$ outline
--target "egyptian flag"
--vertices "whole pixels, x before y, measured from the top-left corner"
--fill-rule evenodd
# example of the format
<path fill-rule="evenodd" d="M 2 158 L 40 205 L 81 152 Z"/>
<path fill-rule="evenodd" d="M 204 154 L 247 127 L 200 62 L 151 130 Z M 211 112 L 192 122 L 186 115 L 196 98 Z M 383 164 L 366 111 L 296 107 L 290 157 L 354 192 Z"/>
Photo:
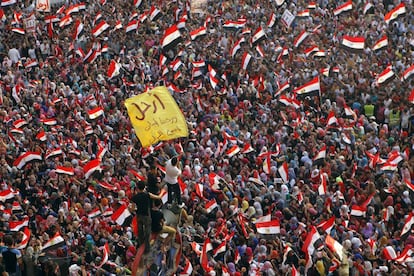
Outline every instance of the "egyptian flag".
<path fill-rule="evenodd" d="M 215 257 L 221 253 L 227 252 L 226 251 L 226 243 L 228 243 L 224 240 L 223 242 L 216 247 L 213 251 L 213 256 Z"/>
<path fill-rule="evenodd" d="M 170 67 L 174 70 L 172 71 L 177 71 L 183 64 L 180 59 L 181 58 L 176 58 L 175 60 L 170 63 Z"/>
<path fill-rule="evenodd" d="M 310 232 L 308 232 L 307 236 L 303 245 L 301 249 L 305 253 L 306 257 L 306 268 L 305 266 L 306 271 L 311 267 L 313 263 L 312 260 L 312 256 L 315 250 L 315 248 L 314 243 L 321 238 L 315 226 L 311 226 Z"/>
<path fill-rule="evenodd" d="M 294 265 L 292 264 L 291 276 L 300 276 L 300 274 Z"/>
<path fill-rule="evenodd" d="M 279 89 L 274 96 L 276 97 L 278 96 L 284 91 L 289 88 L 290 88 L 290 86 L 289 81 L 286 81 L 286 82 L 280 85 L 279 88 Z"/>
<path fill-rule="evenodd" d="M 275 219 L 277 220 L 273 220 L 265 222 L 257 222 L 255 225 L 258 234 L 279 234 L 280 232 L 280 224 L 279 220 Z"/>
<path fill-rule="evenodd" d="M 107 75 L 109 79 L 110 79 L 119 75 L 120 74 L 121 64 L 112 59 L 108 68 L 108 70 Z"/>
<path fill-rule="evenodd" d="M 23 119 L 20 119 L 13 122 L 14 129 L 15 128 L 19 128 L 19 129 L 25 125 L 29 123 Z"/>
<path fill-rule="evenodd" d="M 142 1 L 143 0 L 134 0 L 134 7 L 137 8 L 141 5 Z"/>
<path fill-rule="evenodd" d="M 401 81 L 405 81 L 409 79 L 410 77 L 414 75 L 414 65 L 412 65 L 404 71 L 401 78 Z"/>
<path fill-rule="evenodd" d="M 25 30 L 22 28 L 12 28 L 12 32 L 14 32 L 18 34 L 23 35 L 25 34 Z"/>
<path fill-rule="evenodd" d="M 410 212 L 405 220 L 405 222 L 401 232 L 400 237 L 404 236 L 405 234 L 410 232 L 414 223 L 414 217 L 412 212 Z"/>
<path fill-rule="evenodd" d="M 24 249 L 26 248 L 29 242 L 31 237 L 31 233 L 29 228 L 27 227 L 25 227 L 22 234 L 23 234 L 23 237 L 21 241 L 16 247 L 16 249 L 20 249 L 18 250 Z"/>
<path fill-rule="evenodd" d="M 40 152 L 33 152 L 29 151 L 22 154 L 13 162 L 13 166 L 18 167 L 16 168 L 21 169 L 29 162 L 35 160 L 42 160 L 42 157 Z"/>
<path fill-rule="evenodd" d="M 163 50 L 167 51 L 168 50 L 172 48 L 177 44 L 183 40 L 180 32 L 177 27 L 177 25 L 173 25 L 167 29 L 166 30 L 162 39 L 161 45 L 162 45 Z"/>
<path fill-rule="evenodd" d="M 140 181 L 144 181 L 146 180 L 145 176 L 144 176 L 136 171 L 132 169 L 127 170 L 132 174 Z"/>
<path fill-rule="evenodd" d="M 93 22 L 92 25 L 95 26 L 96 22 L 98 22 L 102 17 L 102 16 L 101 12 L 98 12 L 95 17 Z"/>
<path fill-rule="evenodd" d="M 192 62 L 192 66 L 197 68 L 204 67 L 206 64 L 204 60 L 199 60 L 201 61 L 196 61 Z"/>
<path fill-rule="evenodd" d="M 326 245 L 327 245 L 330 250 L 338 255 L 340 261 L 341 260 L 342 262 L 343 256 L 343 246 L 331 236 L 328 234 L 325 240 Z"/>
<path fill-rule="evenodd" d="M 314 79 L 307 83 L 295 89 L 294 92 L 296 95 L 298 99 L 299 99 L 303 98 L 307 96 L 311 96 L 320 95 L 320 84 L 319 77 L 315 77 Z"/>
<path fill-rule="evenodd" d="M 298 12 L 296 16 L 299 17 L 308 17 L 310 16 L 310 12 L 309 9 L 304 9 L 306 10 L 303 10 L 299 12 Z"/>
<path fill-rule="evenodd" d="M 72 175 L 70 176 L 74 175 L 74 168 L 70 167 L 61 166 L 57 166 L 55 170 L 56 173 L 61 174 Z"/>
<path fill-rule="evenodd" d="M 22 220 L 18 221 L 9 221 L 9 227 L 10 231 L 16 232 L 20 230 L 21 228 L 26 226 L 27 228 L 29 221 L 29 217 L 25 216 Z"/>
<path fill-rule="evenodd" d="M 209 183 L 212 190 L 220 190 L 220 186 L 219 185 L 220 181 L 222 178 L 220 176 L 213 172 L 211 172 L 208 177 L 209 179 Z"/>
<path fill-rule="evenodd" d="M 207 30 L 206 27 L 203 26 L 195 30 L 190 32 L 191 41 L 192 40 L 194 40 L 199 37 L 207 34 Z"/>
<path fill-rule="evenodd" d="M 338 119 L 337 119 L 333 110 L 331 110 L 328 115 L 327 120 L 326 127 L 331 127 L 329 126 L 337 125 L 338 123 Z"/>
<path fill-rule="evenodd" d="M 374 46 L 372 48 L 373 51 L 375 51 L 387 46 L 388 44 L 388 39 L 386 35 L 384 35 L 384 36 L 380 38 L 380 40 L 376 42 Z"/>
<path fill-rule="evenodd" d="M 193 269 L 191 262 L 189 261 L 187 257 L 184 256 L 185 264 L 183 267 L 182 271 L 180 272 L 179 276 L 188 276 L 192 275 Z M 201 251 L 200 249 L 200 253 L 201 255 Z"/>
<path fill-rule="evenodd" d="M 113 31 L 120 29 L 122 29 L 123 26 L 121 21 L 119 20 L 118 19 L 113 29 Z"/>
<path fill-rule="evenodd" d="M 75 12 L 79 12 L 79 6 L 77 5 L 71 5 L 65 12 L 66 15 L 70 15 L 70 14 Z"/>
<path fill-rule="evenodd" d="M 270 154 L 264 159 L 263 164 L 263 170 L 266 174 L 270 174 L 271 163 L 271 159 Z"/>
<path fill-rule="evenodd" d="M 93 28 L 92 33 L 94 37 L 98 37 L 101 34 L 107 29 L 111 26 L 108 24 L 103 20 L 104 21 L 102 21 Z"/>
<path fill-rule="evenodd" d="M 37 139 L 43 142 L 46 141 L 47 138 L 44 130 L 42 130 L 36 135 L 36 139 Z"/>
<path fill-rule="evenodd" d="M 243 154 L 245 154 L 255 151 L 253 147 L 250 145 L 252 144 L 246 143 L 243 148 L 241 152 Z"/>
<path fill-rule="evenodd" d="M 88 179 L 95 171 L 100 170 L 101 170 L 100 161 L 99 159 L 94 159 L 90 161 L 83 166 L 83 171 L 85 175 L 85 179 Z"/>
<path fill-rule="evenodd" d="M 129 22 L 125 28 L 125 32 L 127 33 L 131 31 L 136 30 L 138 27 L 138 23 L 140 23 L 136 20 L 133 20 Z"/>
<path fill-rule="evenodd" d="M 408 98 L 408 101 L 413 104 L 414 104 L 414 89 L 413 89 L 410 94 Z"/>
<path fill-rule="evenodd" d="M 90 110 L 88 110 L 88 114 L 89 118 L 90 119 L 92 120 L 97 118 L 103 115 L 104 113 L 104 112 L 103 108 L 98 106 L 99 107 L 96 107 Z"/>
<path fill-rule="evenodd" d="M 318 191 L 319 195 L 325 195 L 327 192 L 327 187 L 328 177 L 326 173 L 321 173 L 320 176 L 320 184 L 318 188 Z"/>
<path fill-rule="evenodd" d="M 41 122 L 46 125 L 51 126 L 53 126 L 57 124 L 57 123 L 56 119 L 52 118 L 48 118 L 44 119 L 41 119 Z"/>
<path fill-rule="evenodd" d="M 216 200 L 216 199 L 213 198 L 213 199 L 207 202 L 206 203 L 205 207 L 204 208 L 206 209 L 207 213 L 211 213 L 214 209 L 218 207 Z"/>
<path fill-rule="evenodd" d="M 383 249 L 382 254 L 383 255 L 385 260 L 387 260 L 391 261 L 396 259 L 397 257 L 397 255 L 393 247 L 391 246 L 387 246 Z"/>
<path fill-rule="evenodd" d="M 127 218 L 130 216 L 131 216 L 131 214 L 128 209 L 128 206 L 126 205 L 121 205 L 111 216 L 112 221 L 116 222 L 117 224 L 122 226 Z"/>
<path fill-rule="evenodd" d="M 202 249 L 202 251 L 200 255 L 200 262 L 202 269 L 203 267 L 204 272 L 209 273 L 213 268 L 209 266 L 208 257 L 207 252 L 209 251 L 208 248 L 209 247 L 211 247 L 210 238 L 207 238 L 204 243 Z"/>
<path fill-rule="evenodd" d="M 2 0 L 1 3 L 1 5 L 2 7 L 12 5 L 17 3 L 17 0 Z"/>
<path fill-rule="evenodd" d="M 308 57 L 310 55 L 314 52 L 320 51 L 319 50 L 319 48 L 315 45 L 313 46 L 312 46 L 309 48 L 305 49 L 305 51 L 304 51 L 306 56 Z"/>
<path fill-rule="evenodd" d="M 49 24 L 52 23 L 56 23 L 60 21 L 60 19 L 55 15 L 47 15 L 49 16 L 45 16 L 44 19 L 45 23 Z"/>
<path fill-rule="evenodd" d="M 246 22 L 237 21 L 233 21 L 229 20 L 223 23 L 223 28 L 234 28 L 238 29 L 239 28 L 243 28 L 245 26 Z"/>
<path fill-rule="evenodd" d="M 96 59 L 100 54 L 100 52 L 95 50 L 92 47 L 88 52 L 83 59 L 83 62 L 90 63 L 94 62 Z"/>
<path fill-rule="evenodd" d="M 385 85 L 392 81 L 395 77 L 395 75 L 392 69 L 392 66 L 387 66 L 387 68 L 377 76 L 375 83 L 377 86 L 384 85 Z"/>
<path fill-rule="evenodd" d="M 329 234 L 330 233 L 332 229 L 335 224 L 335 216 L 332 216 L 330 219 L 323 221 L 316 226 L 317 228 L 321 228 L 324 231 Z"/>
<path fill-rule="evenodd" d="M 73 39 L 73 40 L 77 40 L 81 33 L 82 33 L 84 26 L 84 24 L 78 19 L 77 19 L 74 26 Z"/>
<path fill-rule="evenodd" d="M 318 152 L 313 159 L 314 162 L 321 159 L 325 159 L 326 157 L 326 145 L 324 145 Z"/>
<path fill-rule="evenodd" d="M 288 172 L 288 165 L 286 161 L 278 168 L 278 172 L 284 183 L 287 183 L 289 181 Z"/>
<path fill-rule="evenodd" d="M 66 26 L 71 24 L 73 21 L 71 16 L 69 15 L 71 14 L 68 14 L 66 15 L 62 18 L 61 19 L 59 25 L 60 28 L 62 28 Z M 49 24 L 50 25 L 52 26 L 53 25 Z"/>
<path fill-rule="evenodd" d="M 346 49 L 353 52 L 361 52 L 364 50 L 365 44 L 365 38 L 363 37 L 356 37 L 348 36 L 344 35 L 342 41 L 341 45 Z"/>
<path fill-rule="evenodd" d="M 245 70 L 246 70 L 249 64 L 252 57 L 248 52 L 246 52 L 243 54 L 242 61 L 242 69 Z"/>
<path fill-rule="evenodd" d="M 347 11 L 352 10 L 352 0 L 351 0 L 340 6 L 333 11 L 334 15 L 337 16 L 343 12 Z"/>
<path fill-rule="evenodd" d="M 272 11 L 272 13 L 267 23 L 268 28 L 272 28 L 274 25 L 276 21 L 276 16 Z"/>
<path fill-rule="evenodd" d="M 30 68 L 33 67 L 38 66 L 38 62 L 35 60 L 28 59 L 26 63 L 25 61 L 24 67 L 26 68 Z"/>
<path fill-rule="evenodd" d="M 397 18 L 401 15 L 405 14 L 406 12 L 405 4 L 402 1 L 400 4 L 385 15 L 384 18 L 385 22 L 388 24 L 392 21 Z"/>
<path fill-rule="evenodd" d="M 101 215 L 101 211 L 100 211 L 99 207 L 96 207 L 96 208 L 89 212 L 88 215 L 89 218 L 94 218 L 100 215 Z"/>
<path fill-rule="evenodd" d="M 357 217 L 365 216 L 367 208 L 363 206 L 353 205 L 351 208 L 351 213 L 349 213 L 353 216 L 359 216 Z"/>
<path fill-rule="evenodd" d="M 236 155 L 236 154 L 240 152 L 240 150 L 239 146 L 235 145 L 233 145 L 230 149 L 226 151 L 226 155 L 230 158 Z"/>
<path fill-rule="evenodd" d="M 303 41 L 308 37 L 309 33 L 307 31 L 303 30 L 294 40 L 294 47 L 297 48 L 298 48 Z"/>
<path fill-rule="evenodd" d="M 357 116 L 355 112 L 348 106 L 345 104 L 344 103 L 344 107 L 345 115 L 348 117 L 352 117 L 355 122 L 357 120 Z"/>
<path fill-rule="evenodd" d="M 187 91 L 183 90 L 182 90 L 172 83 L 171 83 L 167 85 L 167 88 L 171 91 L 177 93 L 183 93 Z M 179 78 L 183 76 L 182 75 L 180 71 L 179 71 L 175 74 L 174 79 L 175 80 Z"/>
<path fill-rule="evenodd" d="M 56 249 L 64 245 L 65 244 L 65 240 L 64 239 L 60 234 L 58 231 L 54 236 L 45 243 L 42 247 L 42 251 L 44 251 Z"/>
<path fill-rule="evenodd" d="M 198 67 L 193 67 L 192 70 L 192 76 L 191 80 L 194 80 L 198 78 L 203 76 L 203 71 Z"/>
<path fill-rule="evenodd" d="M 263 49 L 260 45 L 257 45 L 256 48 L 257 51 L 262 58 L 264 58 L 265 54 L 264 50 Z"/>
<path fill-rule="evenodd" d="M 373 3 L 367 2 L 364 6 L 363 11 L 364 16 L 370 9 L 374 7 L 372 4 Z"/>
<path fill-rule="evenodd" d="M 259 27 L 254 34 L 251 40 L 251 42 L 254 46 L 258 43 L 266 38 L 266 35 L 262 28 L 263 27 Z"/>
<path fill-rule="evenodd" d="M 6 200 L 14 198 L 15 194 L 14 193 L 11 189 L 7 189 L 7 190 L 0 191 L 0 202 L 5 202 Z"/>
<path fill-rule="evenodd" d="M 219 80 L 216 78 L 215 77 L 213 74 L 210 74 L 209 77 L 211 87 L 215 90 L 219 83 Z"/>
<path fill-rule="evenodd" d="M 239 50 L 241 49 L 241 43 L 245 42 L 245 38 L 243 37 L 235 43 L 230 52 L 230 53 L 233 59 L 234 57 L 238 51 Z"/>
<path fill-rule="evenodd" d="M 313 56 L 314 58 L 317 57 L 326 57 L 326 52 L 324 50 L 320 50 L 316 52 Z"/>
<path fill-rule="evenodd" d="M 115 191 L 116 189 L 117 188 L 113 185 L 103 181 L 97 183 L 101 186 L 101 187 L 110 191 Z"/>
<path fill-rule="evenodd" d="M 63 154 L 63 152 L 61 148 L 58 148 L 51 150 L 46 153 L 45 158 L 46 159 L 47 159 L 54 156 Z"/>
<path fill-rule="evenodd" d="M 149 15 L 151 21 L 155 21 L 159 18 L 160 18 L 162 14 L 160 10 L 154 6 L 151 6 L 150 10 Z"/>

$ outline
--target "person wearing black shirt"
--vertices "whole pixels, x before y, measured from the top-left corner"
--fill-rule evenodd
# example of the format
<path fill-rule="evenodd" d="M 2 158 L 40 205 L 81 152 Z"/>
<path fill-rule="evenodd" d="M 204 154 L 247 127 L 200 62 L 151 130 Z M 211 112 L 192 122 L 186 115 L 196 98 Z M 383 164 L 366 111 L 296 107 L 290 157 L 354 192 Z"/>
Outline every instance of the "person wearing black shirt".
<path fill-rule="evenodd" d="M 158 234 L 159 235 L 165 233 L 169 236 L 165 239 L 165 243 L 171 240 L 175 236 L 176 232 L 176 230 L 172 227 L 165 225 L 165 220 L 164 215 L 162 211 L 160 211 L 160 207 L 162 206 L 162 201 L 158 199 L 156 199 L 151 210 L 151 218 L 152 222 L 151 227 L 152 233 Z"/>
<path fill-rule="evenodd" d="M 150 247 L 151 223 L 150 209 L 151 205 L 151 199 L 161 199 L 161 197 L 147 192 L 145 188 L 146 187 L 146 183 L 140 180 L 137 184 L 137 188 L 138 192 L 132 197 L 132 202 L 135 203 L 136 209 L 136 213 L 138 224 L 138 247 L 145 243 L 145 248 L 144 252 L 145 254 L 149 253 Z"/>
<path fill-rule="evenodd" d="M 159 194 L 160 190 L 160 183 L 159 178 L 160 180 L 160 176 L 158 173 L 157 168 L 156 166 L 152 164 L 150 167 L 150 170 L 147 175 L 147 189 L 149 193 L 158 194 Z"/>
<path fill-rule="evenodd" d="M 20 275 L 20 267 L 22 264 L 21 253 L 18 249 L 12 248 L 12 247 L 14 243 L 13 237 L 10 235 L 6 235 L 4 238 L 4 245 L 5 245 L 0 252 L 0 255 L 1 263 L 4 264 L 5 270 L 8 274 L 8 275 L 15 276 Z"/>

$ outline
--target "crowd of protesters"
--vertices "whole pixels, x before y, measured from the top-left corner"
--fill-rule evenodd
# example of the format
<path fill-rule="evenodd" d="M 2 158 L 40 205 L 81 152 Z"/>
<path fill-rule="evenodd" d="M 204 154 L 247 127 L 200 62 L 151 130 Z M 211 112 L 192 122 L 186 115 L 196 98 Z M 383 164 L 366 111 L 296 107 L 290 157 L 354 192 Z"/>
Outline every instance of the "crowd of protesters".
<path fill-rule="evenodd" d="M 194 13 L 194 5 L 204 1 L 148 1 L 118 0 L 64 1 L 47 12 L 35 11 L 36 1 L 3 0 L 0 15 L 0 163 L 0 212 L 2 275 L 121 275 L 135 273 L 134 262 L 139 246 L 144 244 L 145 254 L 159 254 L 147 248 L 158 244 L 156 235 L 148 235 L 151 213 L 158 222 L 163 222 L 162 209 L 179 208 L 178 225 L 152 225 L 152 233 L 166 232 L 170 237 L 160 251 L 179 244 L 176 261 L 157 258 L 145 275 L 172 275 L 170 270 L 162 270 L 163 264 L 175 269 L 178 275 L 413 275 L 412 248 L 414 244 L 413 192 L 413 92 L 414 16 L 411 1 L 266 1 L 236 0 L 209 1 Z M 128 117 L 123 101 L 159 85 L 167 86 L 187 120 L 190 136 L 142 148 Z M 165 30 L 178 25 L 180 40 L 168 45 Z M 114 218 L 114 213 L 127 205 L 131 215 L 123 221 Z M 349 37 L 365 38 L 362 49 L 357 49 L 356 42 L 344 45 Z M 271 222 L 270 234 L 258 230 L 257 222 Z M 318 78 L 316 93 L 307 93 L 306 84 Z M 96 28 L 103 21 L 110 26 L 97 34 Z M 112 61 L 121 66 L 118 72 L 109 72 Z M 282 16 L 287 9 L 295 18 L 293 22 Z M 133 223 L 136 211 L 138 220 L 138 237 Z M 91 117 L 96 108 L 102 108 L 103 113 Z M 191 34 L 203 26 L 206 33 Z M 94 159 L 98 162 L 91 172 L 89 165 Z M 56 237 L 62 245 L 52 249 Z M 168 191 L 168 200 L 163 201 L 163 191 Z M 387 44 L 377 44 L 385 36 Z"/>

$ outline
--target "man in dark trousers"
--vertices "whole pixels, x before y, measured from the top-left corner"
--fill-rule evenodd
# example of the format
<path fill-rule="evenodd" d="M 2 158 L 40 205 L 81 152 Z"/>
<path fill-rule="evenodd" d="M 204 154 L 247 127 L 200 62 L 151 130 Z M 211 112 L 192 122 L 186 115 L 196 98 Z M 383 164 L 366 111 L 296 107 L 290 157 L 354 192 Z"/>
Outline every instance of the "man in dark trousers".
<path fill-rule="evenodd" d="M 151 199 L 161 199 L 161 197 L 157 195 L 150 193 L 146 192 L 146 183 L 140 180 L 137 184 L 137 193 L 132 197 L 132 201 L 136 206 L 136 213 L 138 224 L 138 247 L 145 243 L 145 249 L 144 254 L 149 253 L 150 247 L 151 223 L 151 216 L 150 212 L 151 206 Z"/>

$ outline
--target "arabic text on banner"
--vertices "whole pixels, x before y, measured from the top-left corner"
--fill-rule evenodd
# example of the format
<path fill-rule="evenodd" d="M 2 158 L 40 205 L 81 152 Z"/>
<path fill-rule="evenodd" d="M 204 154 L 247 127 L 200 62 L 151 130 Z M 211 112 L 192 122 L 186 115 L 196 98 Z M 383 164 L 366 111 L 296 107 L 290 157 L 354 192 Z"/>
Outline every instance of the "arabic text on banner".
<path fill-rule="evenodd" d="M 188 136 L 188 129 L 186 121 L 182 113 L 174 99 L 165 86 L 158 86 L 148 92 L 130 98 L 125 101 L 125 105 L 136 134 L 140 141 L 143 147 L 148 147 L 160 141 L 164 141 Z"/>

